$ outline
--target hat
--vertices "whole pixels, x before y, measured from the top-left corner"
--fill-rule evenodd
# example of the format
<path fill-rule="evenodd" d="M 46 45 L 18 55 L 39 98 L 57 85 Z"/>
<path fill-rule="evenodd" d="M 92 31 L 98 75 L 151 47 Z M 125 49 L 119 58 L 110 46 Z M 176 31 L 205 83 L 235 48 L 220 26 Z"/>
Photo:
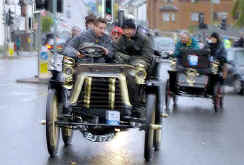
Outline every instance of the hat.
<path fill-rule="evenodd" d="M 136 27 L 135 23 L 132 19 L 128 19 L 124 21 L 122 27 L 123 29 L 127 28 L 132 29 L 136 29 Z"/>
<path fill-rule="evenodd" d="M 218 33 L 214 32 L 213 32 L 210 37 L 216 38 L 217 39 L 217 43 L 221 42 L 220 41 L 220 37 Z"/>
<path fill-rule="evenodd" d="M 112 32 L 112 34 L 117 32 L 118 33 L 123 34 L 123 32 L 122 28 L 121 28 L 117 26 L 115 26 L 112 30 L 111 34 Z"/>
<path fill-rule="evenodd" d="M 210 37 L 216 38 L 218 41 L 219 39 L 220 38 L 218 33 L 214 32 L 213 32 Z"/>

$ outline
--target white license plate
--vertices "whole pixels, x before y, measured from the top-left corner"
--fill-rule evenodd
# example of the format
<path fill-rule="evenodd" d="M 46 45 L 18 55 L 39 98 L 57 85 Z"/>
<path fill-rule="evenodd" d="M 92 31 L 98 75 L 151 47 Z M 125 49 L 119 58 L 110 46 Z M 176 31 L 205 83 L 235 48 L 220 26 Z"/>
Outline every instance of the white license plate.
<path fill-rule="evenodd" d="M 120 123 L 120 112 L 118 111 L 106 111 L 106 118 L 107 124 L 112 125 L 119 125 Z"/>

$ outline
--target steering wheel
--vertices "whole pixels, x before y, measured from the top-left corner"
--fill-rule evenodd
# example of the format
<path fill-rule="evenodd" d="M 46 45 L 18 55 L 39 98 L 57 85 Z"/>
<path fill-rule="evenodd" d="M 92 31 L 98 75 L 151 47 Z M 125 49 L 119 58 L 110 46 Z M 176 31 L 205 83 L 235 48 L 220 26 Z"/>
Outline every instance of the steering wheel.
<path fill-rule="evenodd" d="M 98 58 L 106 55 L 106 49 L 104 47 L 100 46 L 84 46 L 86 47 L 81 47 L 79 50 L 79 52 L 83 55 L 87 57 L 94 58 Z"/>

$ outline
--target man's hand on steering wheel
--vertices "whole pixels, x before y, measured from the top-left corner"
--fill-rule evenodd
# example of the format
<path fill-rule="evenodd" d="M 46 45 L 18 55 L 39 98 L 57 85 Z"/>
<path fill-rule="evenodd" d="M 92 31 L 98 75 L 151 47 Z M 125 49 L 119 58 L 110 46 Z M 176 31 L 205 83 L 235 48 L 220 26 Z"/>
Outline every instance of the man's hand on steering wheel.
<path fill-rule="evenodd" d="M 86 57 L 78 51 L 77 50 L 76 57 L 81 58 Z"/>

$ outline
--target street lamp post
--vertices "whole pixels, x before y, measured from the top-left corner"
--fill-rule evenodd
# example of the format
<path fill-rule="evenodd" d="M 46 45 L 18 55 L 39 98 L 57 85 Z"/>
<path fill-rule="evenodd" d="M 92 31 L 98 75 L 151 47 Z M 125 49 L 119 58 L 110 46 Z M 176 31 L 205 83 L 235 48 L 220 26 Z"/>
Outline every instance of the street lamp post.
<path fill-rule="evenodd" d="M 54 27 L 54 54 L 56 54 L 56 44 L 57 40 L 56 42 L 57 34 L 57 0 L 52 0 L 53 5 L 52 3 L 53 7 L 53 13 Z"/>

